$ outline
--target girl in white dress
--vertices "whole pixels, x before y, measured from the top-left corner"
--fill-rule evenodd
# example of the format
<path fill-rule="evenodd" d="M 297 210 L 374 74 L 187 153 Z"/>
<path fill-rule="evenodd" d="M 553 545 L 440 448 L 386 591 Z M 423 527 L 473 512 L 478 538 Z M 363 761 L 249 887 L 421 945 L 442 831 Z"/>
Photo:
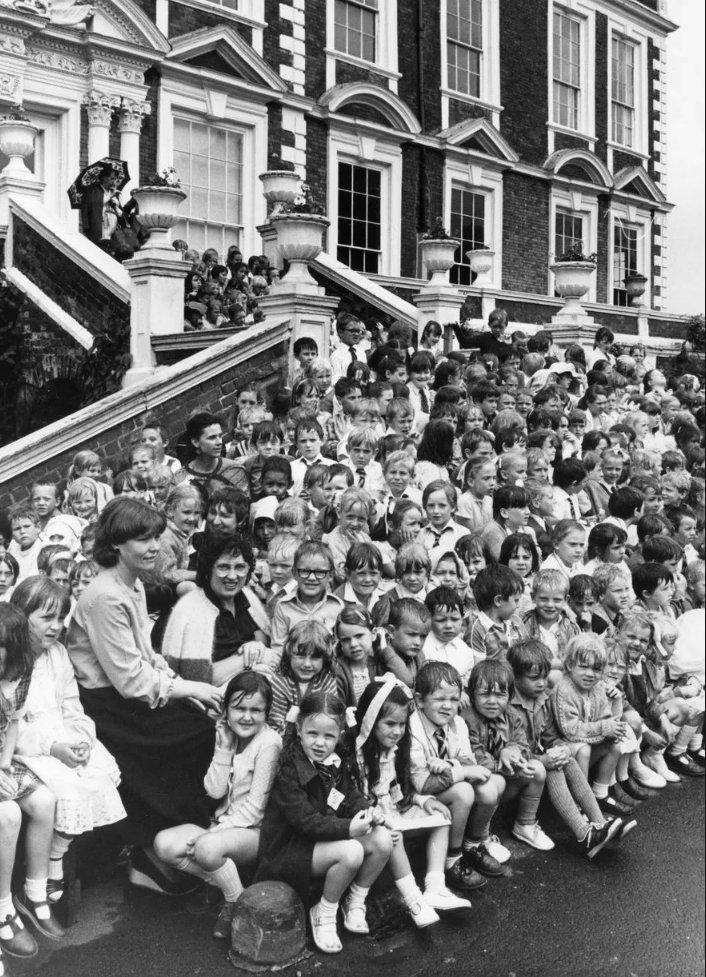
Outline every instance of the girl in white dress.
<path fill-rule="evenodd" d="M 74 837 L 97 827 L 118 822 L 126 816 L 117 790 L 120 774 L 114 759 L 96 738 L 94 722 L 84 714 L 72 665 L 65 648 L 56 640 L 61 630 L 69 601 L 63 589 L 44 575 L 26 578 L 14 591 L 11 600 L 27 617 L 35 662 L 24 712 L 19 723 L 16 754 L 35 775 L 48 786 L 57 799 L 56 816 L 50 856 L 48 898 L 54 902 L 61 898 L 63 887 L 63 856 L 68 850 Z"/>

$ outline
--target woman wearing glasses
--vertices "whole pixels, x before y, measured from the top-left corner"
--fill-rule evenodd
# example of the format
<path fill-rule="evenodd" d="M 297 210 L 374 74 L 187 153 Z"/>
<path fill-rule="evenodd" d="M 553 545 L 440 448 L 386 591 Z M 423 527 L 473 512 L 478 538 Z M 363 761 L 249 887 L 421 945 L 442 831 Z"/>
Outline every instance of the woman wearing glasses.
<path fill-rule="evenodd" d="M 212 682 L 177 676 L 165 659 L 152 650 L 144 587 L 140 577 L 153 569 L 166 522 L 163 515 L 142 500 L 121 496 L 110 501 L 101 512 L 97 526 L 93 558 L 102 568 L 80 597 L 68 631 L 67 648 L 74 667 L 85 712 L 95 722 L 97 735 L 118 763 L 122 778 L 120 793 L 128 818 L 121 823 L 127 841 L 136 846 L 130 866 L 130 881 L 171 895 L 185 891 L 183 884 L 155 855 L 151 845 L 158 830 L 184 822 L 207 825 L 209 814 L 202 783 L 213 753 L 214 724 L 205 711 L 217 712 L 221 705 L 221 693 Z"/>

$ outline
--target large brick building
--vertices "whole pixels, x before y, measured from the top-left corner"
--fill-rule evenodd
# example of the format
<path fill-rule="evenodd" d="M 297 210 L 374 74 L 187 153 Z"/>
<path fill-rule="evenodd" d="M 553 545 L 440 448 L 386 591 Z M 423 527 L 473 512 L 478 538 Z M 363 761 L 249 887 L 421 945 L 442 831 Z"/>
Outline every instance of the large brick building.
<path fill-rule="evenodd" d="M 647 275 L 646 304 L 657 310 L 666 308 L 665 86 L 666 41 L 675 26 L 666 19 L 665 0 L 245 0 L 101 0 L 84 7 L 62 0 L 0 0 L 0 103 L 21 100 L 42 131 L 31 166 L 45 183 L 44 202 L 63 222 L 75 220 L 64 192 L 80 165 L 109 152 L 129 160 L 134 177 L 174 164 L 189 195 L 176 233 L 198 248 L 239 242 L 246 255 L 262 248 L 256 228 L 266 217 L 258 179 L 273 153 L 296 164 L 331 217 L 327 251 L 357 270 L 388 277 L 421 277 L 418 235 L 438 217 L 463 241 L 451 281 L 472 284 L 465 251 L 483 244 L 495 251 L 492 285 L 516 293 L 553 296 L 550 260 L 576 238 L 599 257 L 589 301 L 627 305 L 623 276 L 631 270 Z"/>

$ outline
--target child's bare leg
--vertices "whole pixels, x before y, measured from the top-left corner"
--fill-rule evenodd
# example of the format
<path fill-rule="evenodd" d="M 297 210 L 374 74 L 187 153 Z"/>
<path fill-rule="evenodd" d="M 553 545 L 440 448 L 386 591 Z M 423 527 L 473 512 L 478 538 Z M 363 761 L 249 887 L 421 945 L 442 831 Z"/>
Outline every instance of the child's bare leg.
<path fill-rule="evenodd" d="M 338 904 L 343 894 L 355 877 L 363 862 L 365 852 L 358 838 L 334 842 L 320 842 L 315 845 L 312 862 L 312 874 L 316 877 L 325 877 L 323 895 L 327 902 Z"/>
<path fill-rule="evenodd" d="M 572 744 L 572 755 L 587 780 L 588 780 L 591 760 L 591 745 L 584 743 L 577 744 Z"/>
<path fill-rule="evenodd" d="M 520 791 L 516 819 L 516 823 L 523 825 L 534 824 L 537 820 L 537 812 L 546 781 L 546 772 L 544 766 L 538 761 L 529 761 L 534 771 L 532 779 L 527 781 Z"/>
<path fill-rule="evenodd" d="M 393 848 L 391 831 L 381 826 L 376 826 L 370 833 L 358 839 L 364 850 L 364 857 L 363 862 L 354 880 L 356 885 L 368 889 L 380 874 L 390 858 Z"/>
<path fill-rule="evenodd" d="M 448 849 L 449 857 L 453 857 L 454 852 L 456 858 L 460 855 L 467 824 L 472 807 L 474 803 L 475 795 L 473 787 L 468 782 L 460 782 L 447 789 L 438 795 L 438 799 L 448 807 L 452 817 L 449 836 Z"/>
<path fill-rule="evenodd" d="M 506 780 L 498 774 L 491 774 L 490 778 L 484 783 L 475 785 L 475 799 L 468 822 L 467 837 L 471 843 L 477 843 L 486 840 L 490 833 L 490 821 L 506 788 Z"/>
<path fill-rule="evenodd" d="M 16 852 L 17 843 L 21 825 L 21 812 L 17 803 L 11 800 L 0 801 L 0 901 L 9 898 L 11 893 L 11 882 Z"/>
<path fill-rule="evenodd" d="M 611 781 L 621 754 L 619 744 L 611 741 L 606 741 L 593 747 L 591 757 L 593 762 L 593 777 L 592 790 L 598 801 L 607 798 Z"/>
<path fill-rule="evenodd" d="M 27 879 L 47 879 L 56 805 L 55 797 L 46 787 L 41 786 L 18 802 L 21 809 L 28 817 L 25 840 Z"/>
<path fill-rule="evenodd" d="M 450 833 L 450 827 L 438 827 L 431 830 L 429 834 L 426 848 L 427 858 L 427 875 L 437 873 L 443 876 L 444 866 L 446 855 L 448 850 Z"/>

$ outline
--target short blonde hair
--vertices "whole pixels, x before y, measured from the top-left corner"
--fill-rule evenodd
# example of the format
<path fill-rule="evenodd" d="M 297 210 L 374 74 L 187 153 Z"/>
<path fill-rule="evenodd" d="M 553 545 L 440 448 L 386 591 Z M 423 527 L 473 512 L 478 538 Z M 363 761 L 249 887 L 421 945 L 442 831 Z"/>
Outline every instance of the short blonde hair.
<path fill-rule="evenodd" d="M 571 638 L 567 644 L 564 659 L 564 665 L 567 672 L 577 665 L 584 665 L 602 670 L 605 666 L 607 658 L 604 642 L 598 635 L 590 633 L 582 633 Z"/>

